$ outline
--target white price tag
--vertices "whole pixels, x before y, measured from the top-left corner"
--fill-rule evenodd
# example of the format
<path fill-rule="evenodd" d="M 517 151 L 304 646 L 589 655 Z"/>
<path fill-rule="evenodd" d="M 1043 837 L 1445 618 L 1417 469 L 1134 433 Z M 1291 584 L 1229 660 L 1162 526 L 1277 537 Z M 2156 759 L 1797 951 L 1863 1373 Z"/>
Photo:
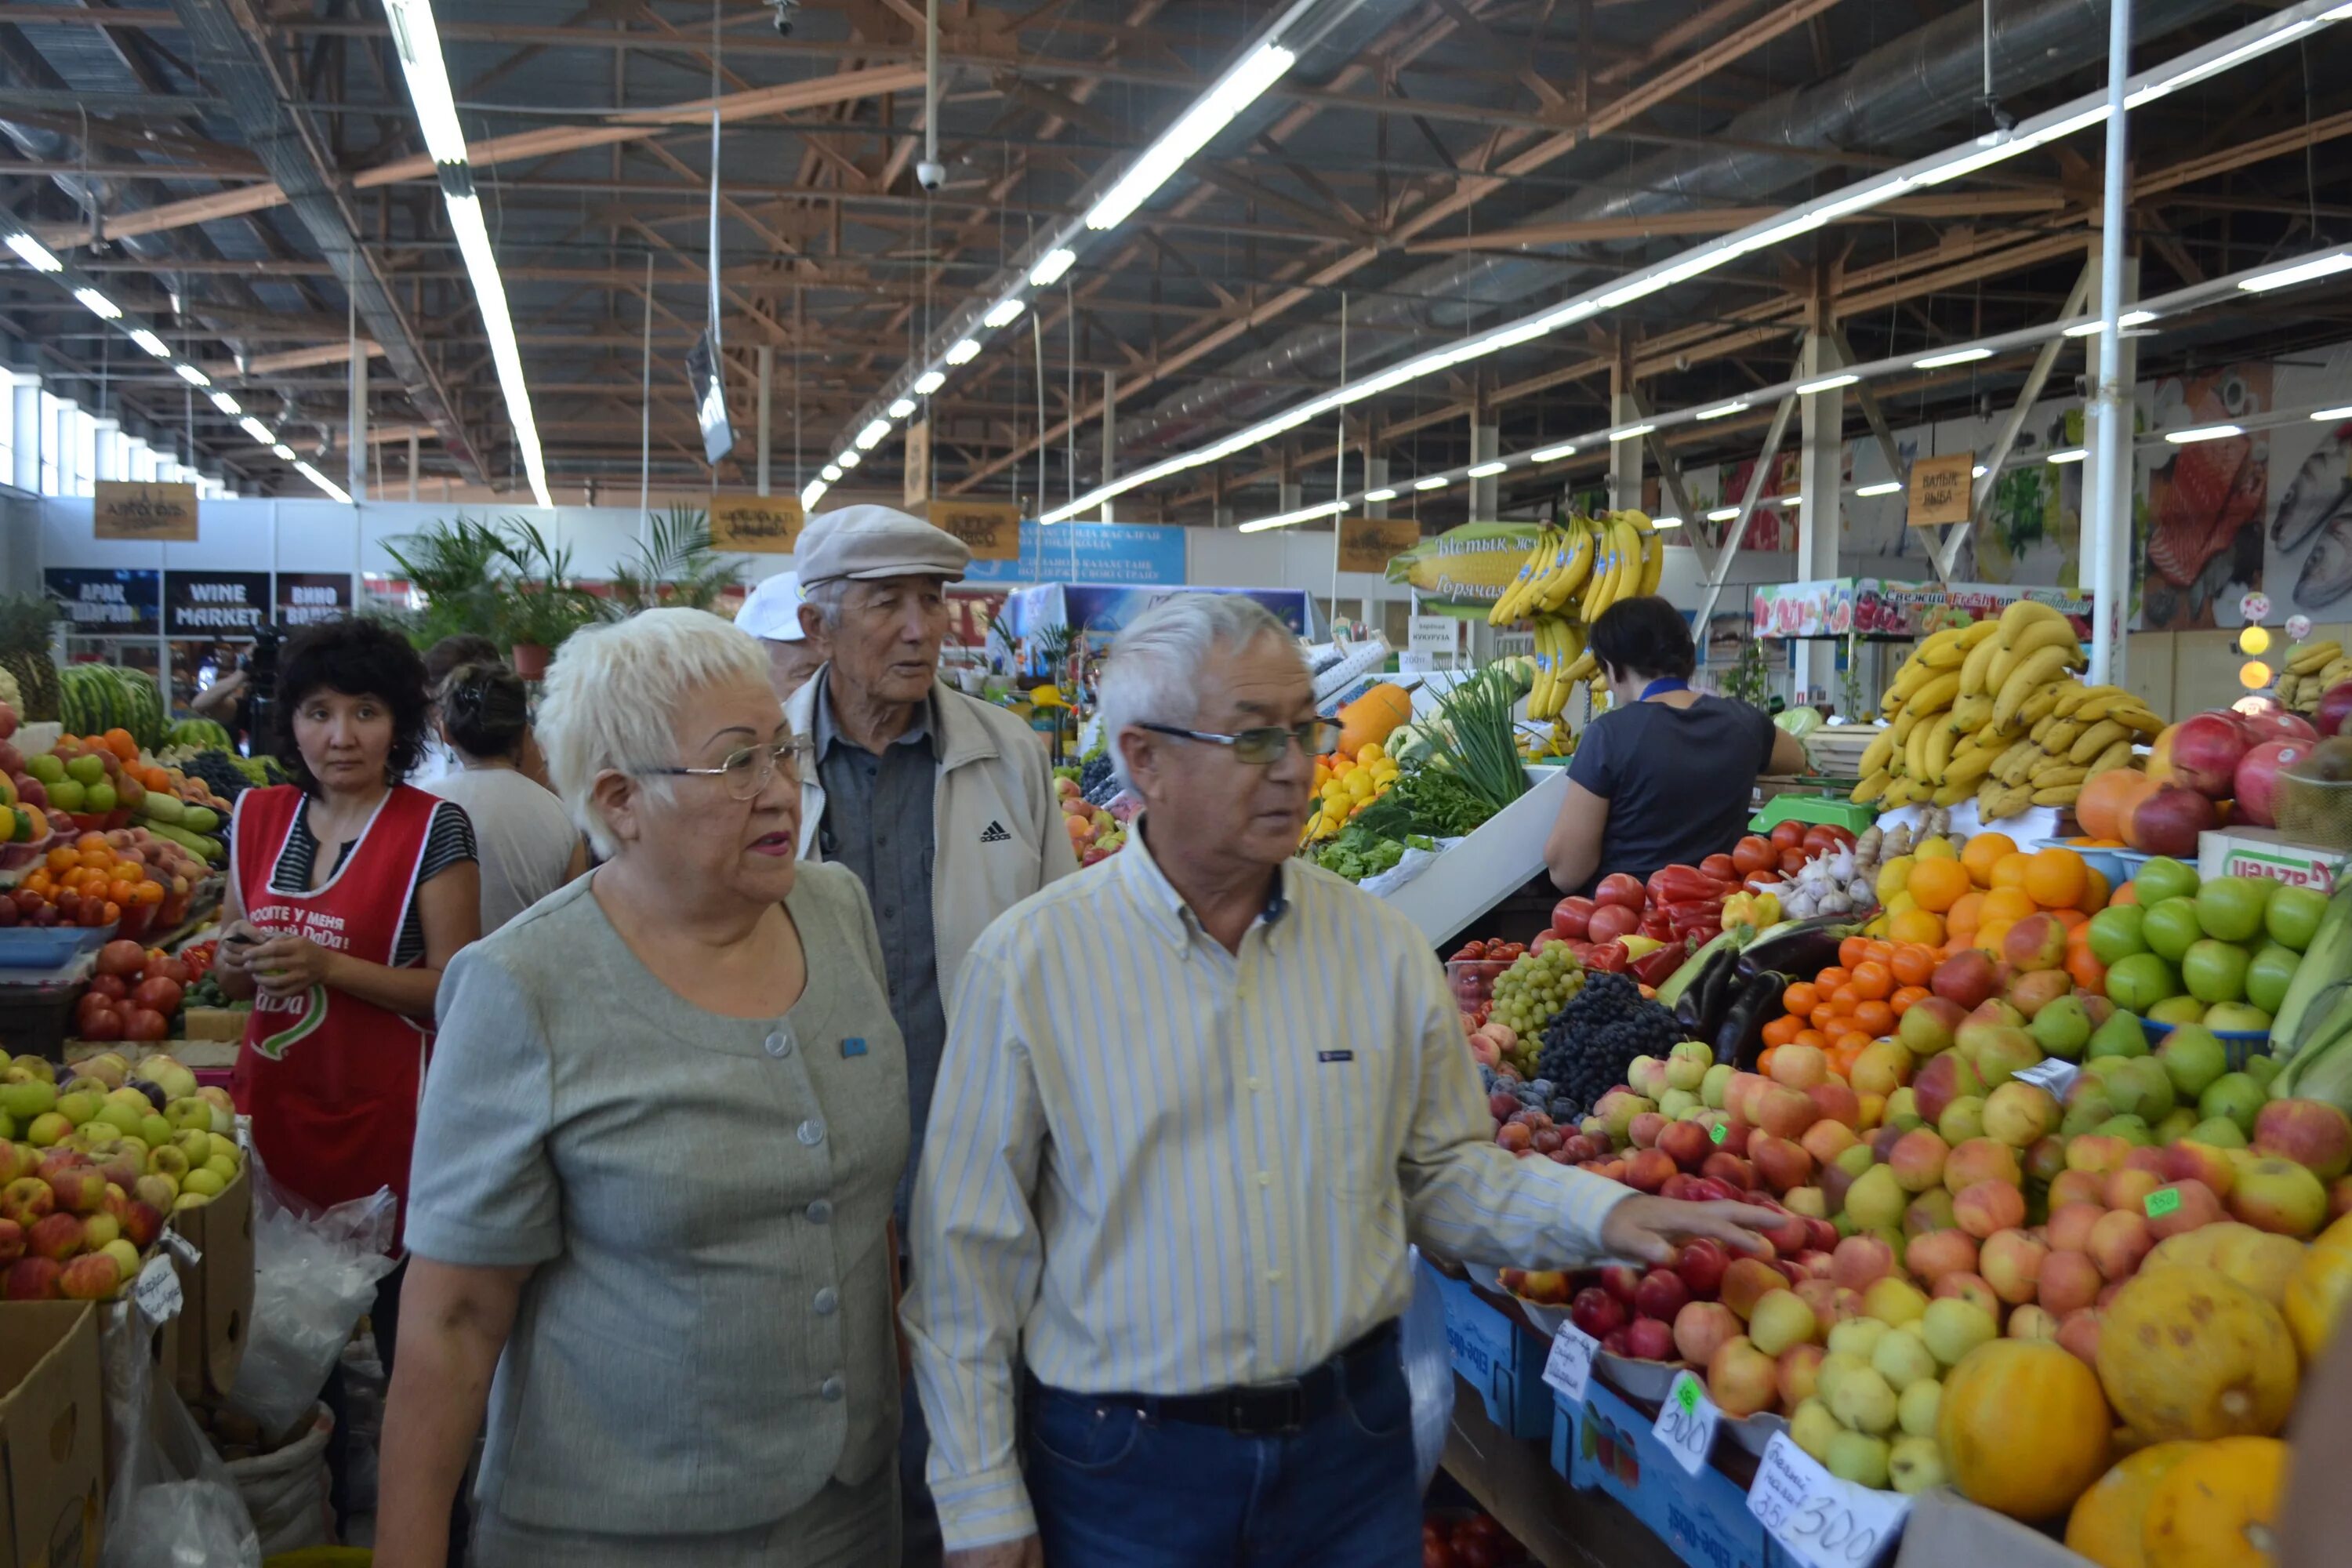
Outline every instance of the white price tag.
<path fill-rule="evenodd" d="M 1580 1404 L 1584 1400 L 1593 1362 L 1600 1347 L 1598 1342 L 1571 1323 L 1563 1322 L 1557 1331 L 1543 1374 L 1544 1382 L 1569 1401 Z"/>
<path fill-rule="evenodd" d="M 192 1268 L 200 1265 L 203 1255 L 202 1250 L 176 1230 L 167 1226 L 162 1232 L 160 1239 L 163 1247 L 182 1263 Z"/>
<path fill-rule="evenodd" d="M 1860 1487 L 1833 1476 L 1782 1433 L 1773 1434 L 1748 1497 L 1748 1507 L 1778 1542 L 1808 1568 L 1864 1568 L 1883 1557 L 1888 1545 L 1899 1536 L 1911 1500 L 1902 1494 Z"/>
<path fill-rule="evenodd" d="M 1701 1382 L 1686 1369 L 1675 1376 L 1652 1432 L 1687 1473 L 1696 1477 L 1706 1464 L 1720 1418 L 1720 1411 L 1706 1396 Z"/>
<path fill-rule="evenodd" d="M 176 1270 L 170 1258 L 158 1256 L 149 1259 L 137 1278 L 131 1293 L 134 1304 L 148 1321 L 160 1324 L 177 1317 L 182 1310 L 184 1299 Z"/>
<path fill-rule="evenodd" d="M 2051 1058 L 2014 1074 L 2018 1079 L 2042 1088 L 2063 1101 L 2081 1071 L 2074 1063 L 2057 1058 Z"/>

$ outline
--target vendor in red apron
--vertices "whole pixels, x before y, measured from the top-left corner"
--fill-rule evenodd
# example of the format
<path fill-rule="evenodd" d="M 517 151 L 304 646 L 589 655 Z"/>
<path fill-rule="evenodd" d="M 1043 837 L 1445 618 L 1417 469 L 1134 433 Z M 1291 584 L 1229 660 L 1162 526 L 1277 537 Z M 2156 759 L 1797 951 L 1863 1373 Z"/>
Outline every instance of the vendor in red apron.
<path fill-rule="evenodd" d="M 232 1085 L 239 1107 L 251 1116 L 253 1141 L 273 1184 L 320 1209 L 389 1188 L 405 1203 L 411 1154 L 442 970 L 479 932 L 478 866 L 472 827 L 460 806 L 399 782 L 416 766 L 427 731 L 426 669 L 407 641 L 382 623 L 353 617 L 305 627 L 280 652 L 276 707 L 278 756 L 295 783 L 245 792 L 236 802 L 217 973 L 226 992 L 255 1002 Z M 387 1373 L 394 1358 L 403 1264 L 380 1284 L 372 1321 Z"/>

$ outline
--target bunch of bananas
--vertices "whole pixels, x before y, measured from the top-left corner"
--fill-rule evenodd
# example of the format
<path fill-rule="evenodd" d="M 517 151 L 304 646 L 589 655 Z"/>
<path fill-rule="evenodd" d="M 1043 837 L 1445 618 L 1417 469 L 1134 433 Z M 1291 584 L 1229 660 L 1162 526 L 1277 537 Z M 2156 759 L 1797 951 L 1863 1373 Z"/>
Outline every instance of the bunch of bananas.
<path fill-rule="evenodd" d="M 1567 757 L 1574 755 L 1579 739 L 1578 733 L 1570 728 L 1564 718 L 1555 716 L 1549 730 L 1538 738 L 1523 726 L 1517 732 L 1517 750 L 1524 760 L 1533 761 L 1547 757 Z"/>
<path fill-rule="evenodd" d="M 2071 806 L 2086 779 L 2113 768 L 2133 765 L 2135 741 L 2157 735 L 2164 724 L 2137 696 L 2113 686 L 2085 687 L 2074 676 L 2085 663 L 2072 626 L 2061 613 L 2038 602 L 2021 599 L 1996 620 L 1937 632 L 1916 649 L 1885 695 L 1883 709 L 1893 721 L 1863 754 L 1853 800 L 1893 807 L 1924 801 L 1946 807 L 1977 795 L 1981 821 L 2000 821 L 2031 805 Z"/>
<path fill-rule="evenodd" d="M 1601 613 L 1618 600 L 1654 594 L 1664 572 L 1664 545 L 1645 514 L 1623 510 L 1597 520 L 1575 515 L 1546 527 L 1509 586 L 1490 611 L 1490 625 L 1506 626 L 1523 620 L 1532 621 L 1538 671 L 1528 699 L 1528 715 L 1534 720 L 1555 719 L 1563 711 L 1570 690 L 1579 681 L 1593 681 L 1597 697 L 1600 687 L 1596 662 L 1584 646 L 1591 626 Z"/>
<path fill-rule="evenodd" d="M 2289 649 L 2276 684 L 2277 700 L 2284 707 L 2305 715 L 2315 714 L 2324 695 L 2336 685 L 2352 679 L 2352 656 L 2347 656 L 2339 640 L 2327 639 L 2298 645 Z"/>

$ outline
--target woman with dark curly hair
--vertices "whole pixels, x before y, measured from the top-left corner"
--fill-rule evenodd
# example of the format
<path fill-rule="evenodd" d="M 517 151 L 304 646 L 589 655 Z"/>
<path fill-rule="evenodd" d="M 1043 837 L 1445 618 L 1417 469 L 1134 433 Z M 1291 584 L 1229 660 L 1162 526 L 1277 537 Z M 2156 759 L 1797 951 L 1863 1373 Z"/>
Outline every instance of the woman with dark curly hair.
<path fill-rule="evenodd" d="M 235 1095 L 254 1121 L 254 1142 L 275 1182 L 322 1207 L 389 1187 L 405 1202 L 411 1150 L 441 973 L 451 957 L 478 935 L 478 867 L 472 828 L 461 807 L 399 782 L 415 766 L 425 738 L 428 707 L 423 662 L 395 630 L 356 617 L 318 624 L 291 637 L 280 654 L 276 708 L 278 756 L 295 782 L 246 792 L 236 802 L 218 969 L 226 991 L 256 1002 L 235 1073 Z"/>

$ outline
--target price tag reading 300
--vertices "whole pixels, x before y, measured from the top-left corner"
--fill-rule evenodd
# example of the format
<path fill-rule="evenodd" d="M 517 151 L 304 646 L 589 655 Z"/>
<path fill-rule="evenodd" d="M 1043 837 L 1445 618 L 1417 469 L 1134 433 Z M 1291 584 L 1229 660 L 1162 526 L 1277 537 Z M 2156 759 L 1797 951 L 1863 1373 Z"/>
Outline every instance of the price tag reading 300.
<path fill-rule="evenodd" d="M 1748 1508 L 1778 1542 L 1809 1568 L 1869 1568 L 1899 1535 L 1911 1500 L 1901 1494 L 1861 1487 L 1836 1478 L 1795 1445 L 1785 1433 L 1776 1433 L 1769 1443 L 1748 1498 Z"/>
<path fill-rule="evenodd" d="M 1721 1414 L 1707 1397 L 1698 1379 L 1686 1370 L 1676 1374 L 1652 1432 L 1668 1448 L 1678 1464 L 1694 1477 L 1706 1467 Z"/>

